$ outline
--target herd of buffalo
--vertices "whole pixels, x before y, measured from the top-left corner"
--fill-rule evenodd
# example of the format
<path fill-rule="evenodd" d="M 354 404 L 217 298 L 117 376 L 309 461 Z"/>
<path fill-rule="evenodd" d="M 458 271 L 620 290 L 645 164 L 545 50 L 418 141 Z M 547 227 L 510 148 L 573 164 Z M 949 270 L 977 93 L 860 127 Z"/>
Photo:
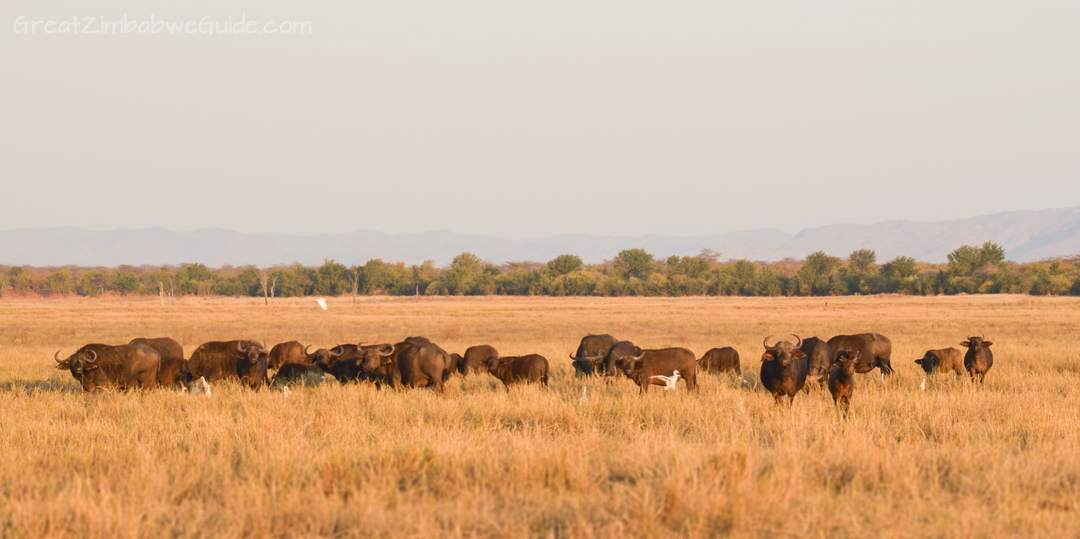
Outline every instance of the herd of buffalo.
<path fill-rule="evenodd" d="M 260 343 L 250 340 L 204 342 L 185 360 L 182 345 L 170 338 L 138 338 L 125 345 L 87 344 L 63 360 L 54 353 L 57 369 L 68 369 L 85 390 L 172 387 L 187 388 L 193 380 L 212 382 L 227 379 L 237 380 L 254 389 L 324 379 L 329 375 L 341 382 L 363 381 L 395 387 L 432 387 L 441 393 L 451 374 L 470 375 L 486 371 L 503 382 L 507 388 L 516 383 L 548 383 L 549 360 L 537 354 L 504 358 L 490 345 L 470 346 L 462 355 L 451 354 L 425 337 L 409 337 L 396 344 L 345 344 L 313 350 L 295 341 L 281 343 L 268 350 Z M 770 343 L 766 336 L 760 371 L 761 384 L 780 403 L 785 395 L 791 403 L 808 380 L 830 390 L 836 405 L 846 411 L 852 394 L 854 374 L 880 369 L 882 377 L 891 374 L 892 341 L 877 333 L 836 336 L 826 341 L 816 337 Z M 585 336 L 571 359 L 578 376 L 626 377 L 636 383 L 644 394 L 652 384 L 669 388 L 681 377 L 689 391 L 697 391 L 697 371 L 742 375 L 739 353 L 731 347 L 712 348 L 699 359 L 687 348 L 644 349 L 606 334 Z M 967 373 L 980 383 L 993 363 L 992 343 L 983 337 L 969 337 L 960 345 L 967 348 L 966 354 L 955 348 L 928 351 L 916 361 L 927 374 L 943 372 Z M 277 371 L 271 379 L 269 370 Z"/>

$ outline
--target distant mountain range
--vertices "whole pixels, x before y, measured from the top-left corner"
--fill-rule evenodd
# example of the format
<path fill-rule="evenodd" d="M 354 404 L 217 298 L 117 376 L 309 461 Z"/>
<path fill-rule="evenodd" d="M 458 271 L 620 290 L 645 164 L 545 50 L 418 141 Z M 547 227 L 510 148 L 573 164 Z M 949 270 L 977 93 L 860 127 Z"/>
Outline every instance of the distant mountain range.
<path fill-rule="evenodd" d="M 805 229 L 794 235 L 770 228 L 703 236 L 594 236 L 583 234 L 564 234 L 542 239 L 512 241 L 491 236 L 459 234 L 443 230 L 409 234 L 388 234 L 365 230 L 349 233 L 302 236 L 271 233 L 241 233 L 216 227 L 179 233 L 160 228 L 93 231 L 72 227 L 42 227 L 0 231 L 0 263 L 39 266 L 79 265 L 104 266 L 200 262 L 212 267 L 228 264 L 265 266 L 298 262 L 314 266 L 328 258 L 352 265 L 377 257 L 389 262 L 418 263 L 430 258 L 440 265 L 448 264 L 455 255 L 468 251 L 496 264 L 509 261 L 546 261 L 560 254 L 576 254 L 590 264 L 614 257 L 621 249 L 641 247 L 658 256 L 693 255 L 706 248 L 722 253 L 722 258 L 772 261 L 790 257 L 798 259 L 817 251 L 844 257 L 856 249 L 875 249 L 880 263 L 904 254 L 926 262 L 944 262 L 948 253 L 963 244 L 974 245 L 993 240 L 1005 247 L 1008 259 L 1022 262 L 1052 257 L 1080 254 L 1080 207 L 1034 211 L 1016 211 L 965 219 L 937 222 L 887 221 L 870 225 L 838 224 Z"/>

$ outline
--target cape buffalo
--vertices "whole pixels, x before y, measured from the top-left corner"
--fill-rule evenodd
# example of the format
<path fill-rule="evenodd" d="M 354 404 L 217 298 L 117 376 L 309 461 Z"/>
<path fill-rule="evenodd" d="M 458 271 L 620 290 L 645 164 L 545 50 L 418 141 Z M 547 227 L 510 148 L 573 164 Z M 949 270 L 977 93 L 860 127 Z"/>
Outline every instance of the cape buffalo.
<path fill-rule="evenodd" d="M 542 356 L 534 354 L 517 357 L 493 357 L 488 359 L 485 365 L 489 373 L 503 382 L 508 392 L 510 386 L 516 383 L 531 383 L 540 382 L 547 388 L 549 365 L 548 360 Z"/>
<path fill-rule="evenodd" d="M 61 366 L 67 366 L 74 378 L 80 381 L 84 391 L 91 392 L 99 388 L 115 387 L 121 389 L 130 389 L 138 386 L 145 390 L 154 389 L 157 384 L 157 377 L 161 359 L 157 351 L 145 344 L 138 343 L 126 345 L 114 346 L 100 344 L 87 344 L 63 361 L 59 357 L 59 349 L 54 355 L 54 360 Z"/>
<path fill-rule="evenodd" d="M 829 344 L 825 341 L 817 337 L 812 337 L 802 341 L 802 344 L 799 349 L 807 355 L 808 367 L 808 379 L 812 382 L 816 381 L 822 388 L 826 383 L 830 375 L 831 366 L 833 362 L 833 352 Z"/>
<path fill-rule="evenodd" d="M 185 359 L 181 357 L 163 357 L 160 362 L 160 365 L 157 377 L 157 384 L 162 387 L 171 388 L 178 384 L 182 387 L 186 388 L 192 381 L 191 374 Z"/>
<path fill-rule="evenodd" d="M 273 369 L 278 369 L 282 365 L 286 363 L 292 363 L 311 364 L 307 359 L 304 346 L 296 340 L 277 344 L 270 350 L 268 358 L 268 368 Z"/>
<path fill-rule="evenodd" d="M 781 403 L 784 396 L 789 396 L 789 405 L 793 402 L 794 396 L 802 389 L 805 384 L 808 372 L 808 363 L 806 354 L 799 349 L 803 341 L 796 335 L 792 335 L 800 341 L 794 345 L 787 341 L 779 341 L 773 346 L 768 345 L 769 336 L 763 342 L 766 352 L 762 355 L 761 362 L 760 378 L 763 386 L 772 393 L 777 404 Z"/>
<path fill-rule="evenodd" d="M 300 363 L 286 363 L 280 366 L 274 378 L 272 385 L 276 386 L 288 384 L 296 381 L 300 381 L 304 383 L 310 382 L 321 381 L 326 377 L 322 370 L 319 366 Z"/>
<path fill-rule="evenodd" d="M 605 365 L 603 361 L 608 352 L 619 340 L 609 334 L 594 335 L 590 334 L 582 338 L 575 354 L 571 356 L 577 377 L 597 375 L 614 375 L 616 372 L 605 371 Z"/>
<path fill-rule="evenodd" d="M 839 335 L 827 340 L 834 356 L 843 350 L 860 352 L 860 357 L 855 368 L 857 373 L 866 373 L 879 367 L 883 377 L 893 373 L 890 360 L 891 356 L 891 341 L 882 335 L 875 333 L 852 335 Z"/>
<path fill-rule="evenodd" d="M 238 379 L 244 376 L 246 384 L 254 388 L 262 385 L 255 378 L 260 370 L 265 374 L 267 353 L 266 349 L 257 342 L 248 340 L 225 341 L 216 341 L 208 342 L 201 345 L 193 352 L 188 364 L 193 379 L 204 377 L 209 382 L 225 379 Z M 243 376 L 238 370 L 239 366 L 244 366 Z"/>
<path fill-rule="evenodd" d="M 994 343 L 990 341 L 985 340 L 985 336 L 977 337 L 969 337 L 964 341 L 959 344 L 967 348 L 964 358 L 964 364 L 965 368 L 971 376 L 973 381 L 977 378 L 980 384 L 983 383 L 986 374 L 993 364 L 993 354 L 989 347 Z"/>
<path fill-rule="evenodd" d="M 851 398 L 853 393 L 855 366 L 859 358 L 860 352 L 841 351 L 837 356 L 836 361 L 833 365 L 828 378 L 828 387 L 834 400 L 834 405 L 838 407 L 846 417 L 849 407 Z"/>
<path fill-rule="evenodd" d="M 436 344 L 429 344 L 421 346 L 408 346 L 403 348 L 397 356 L 392 381 L 396 387 L 434 387 L 438 393 L 445 393 L 444 382 L 449 378 L 451 361 L 448 353 Z"/>
<path fill-rule="evenodd" d="M 474 374 L 479 374 L 485 370 L 490 360 L 499 358 L 499 353 L 495 348 L 489 345 L 479 345 L 468 348 L 463 355 L 451 354 L 452 361 L 459 373 L 463 375 Z"/>
<path fill-rule="evenodd" d="M 135 344 L 140 343 L 149 346 L 159 353 L 161 359 L 172 358 L 184 358 L 183 347 L 176 340 L 166 337 L 158 338 L 137 338 L 130 341 L 129 344 Z"/>
<path fill-rule="evenodd" d="M 344 384 L 359 378 L 370 378 L 361 375 L 366 371 L 372 371 L 380 367 L 383 358 L 391 355 L 394 347 L 388 344 L 368 345 L 360 345 L 348 344 L 339 346 L 341 353 L 337 355 L 328 354 L 324 360 L 316 361 L 316 365 L 336 378 L 340 383 Z M 374 377 L 374 381 L 379 381 L 379 377 Z"/>
<path fill-rule="evenodd" d="M 643 350 L 628 341 L 621 341 L 611 347 L 603 361 L 611 369 L 617 368 L 638 385 L 642 394 L 646 394 L 650 385 L 665 385 L 667 383 L 653 376 L 673 376 L 676 370 L 684 380 L 688 391 L 697 391 L 696 379 L 697 359 L 690 350 L 683 348 L 672 348 L 652 350 Z"/>
<path fill-rule="evenodd" d="M 962 354 L 958 349 L 951 347 L 950 348 L 935 350 L 929 350 L 925 352 L 923 357 L 915 360 L 916 364 L 920 365 L 926 374 L 954 372 L 959 379 L 965 371 L 965 368 Z"/>
<path fill-rule="evenodd" d="M 721 348 L 713 348 L 706 352 L 698 361 L 699 366 L 706 372 L 713 373 L 723 373 L 731 375 L 736 375 L 741 377 L 741 365 L 738 352 L 733 347 L 725 347 Z"/>
<path fill-rule="evenodd" d="M 406 349 L 414 347 L 421 347 L 432 343 L 424 337 L 408 337 L 404 341 L 394 344 L 390 356 L 378 356 L 378 367 L 373 367 L 375 358 L 370 355 L 364 363 L 361 376 L 377 380 L 389 380 L 394 387 L 399 387 L 401 379 L 397 368 L 398 358 Z"/>

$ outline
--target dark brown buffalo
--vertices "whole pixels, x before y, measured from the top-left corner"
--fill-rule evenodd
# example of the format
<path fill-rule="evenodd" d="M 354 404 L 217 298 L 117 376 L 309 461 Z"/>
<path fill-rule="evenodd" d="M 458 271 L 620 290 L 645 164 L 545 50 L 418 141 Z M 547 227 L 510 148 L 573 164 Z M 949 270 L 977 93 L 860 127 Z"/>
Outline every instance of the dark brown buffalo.
<path fill-rule="evenodd" d="M 359 379 L 368 379 L 372 381 L 385 383 L 387 380 L 372 376 L 362 376 L 367 371 L 372 371 L 380 367 L 383 358 L 391 355 L 393 351 L 393 346 L 388 344 L 368 345 L 360 345 L 348 344 L 339 346 L 341 353 L 336 356 L 328 354 L 323 362 L 316 361 L 316 365 L 333 376 L 342 384 Z"/>
<path fill-rule="evenodd" d="M 493 347 L 489 345 L 478 345 L 468 348 L 463 355 L 451 354 L 452 362 L 456 367 L 457 371 L 463 375 L 474 374 L 478 374 L 484 372 L 487 368 L 488 363 L 493 359 L 499 359 L 499 352 Z"/>
<path fill-rule="evenodd" d="M 273 369 L 278 369 L 282 365 L 286 363 L 292 363 L 311 364 L 307 359 L 305 352 L 305 347 L 296 340 L 277 344 L 270 350 L 268 357 L 268 368 Z"/>
<path fill-rule="evenodd" d="M 278 386 L 287 384 L 298 381 L 304 383 L 319 381 L 325 379 L 324 371 L 319 366 L 300 363 L 285 363 L 279 367 L 273 381 L 273 386 Z"/>
<path fill-rule="evenodd" d="M 828 387 L 834 400 L 834 405 L 840 409 L 846 417 L 854 387 L 855 366 L 859 358 L 860 352 L 841 351 L 837 356 L 828 378 Z"/>
<path fill-rule="evenodd" d="M 761 383 L 774 397 L 777 404 L 781 403 L 784 396 L 789 397 L 789 405 L 793 402 L 794 396 L 804 387 L 808 372 L 808 363 L 806 354 L 799 349 L 803 341 L 794 335 L 800 341 L 793 345 L 787 341 L 781 341 L 772 346 L 768 345 L 769 336 L 763 342 L 766 351 L 762 356 L 762 363 L 760 373 Z"/>
<path fill-rule="evenodd" d="M 619 340 L 609 334 L 594 335 L 590 334 L 582 338 L 576 353 L 571 356 L 577 377 L 597 375 L 613 375 L 617 373 L 605 370 L 604 359 L 609 351 Z"/>
<path fill-rule="evenodd" d="M 739 376 L 741 377 L 741 364 L 738 352 L 733 347 L 724 347 L 722 348 L 713 348 L 708 351 L 698 360 L 698 364 L 705 372 L 714 373 L 720 373 Z"/>
<path fill-rule="evenodd" d="M 157 377 L 161 359 L 157 351 L 146 345 L 139 343 L 117 346 L 98 344 L 87 344 L 63 361 L 58 358 L 59 350 L 53 355 L 60 368 L 66 366 L 75 379 L 79 380 L 84 390 L 90 392 L 100 389 L 117 388 L 123 390 L 139 387 L 145 390 L 154 389 L 157 385 Z"/>
<path fill-rule="evenodd" d="M 831 347 L 827 342 L 817 337 L 812 337 L 802 341 L 802 343 L 799 349 L 807 355 L 808 367 L 808 379 L 811 383 L 816 382 L 823 387 L 826 383 L 830 375 L 831 367 L 834 360 L 834 355 Z"/>
<path fill-rule="evenodd" d="M 255 341 L 247 340 L 238 340 L 234 341 L 213 341 L 202 344 L 194 351 L 187 364 L 193 379 L 205 378 L 209 382 L 225 379 L 239 379 L 243 376 L 245 384 L 253 388 L 259 388 L 265 380 L 268 353 L 265 348 Z"/>
<path fill-rule="evenodd" d="M 157 377 L 157 384 L 162 387 L 171 388 L 178 385 L 185 388 L 190 384 L 192 380 L 190 371 L 187 365 L 187 361 L 181 357 L 162 357 Z"/>
<path fill-rule="evenodd" d="M 174 339 L 166 337 L 160 337 L 158 338 L 136 338 L 129 342 L 129 344 L 135 344 L 140 343 L 149 346 L 159 353 L 161 359 L 172 358 L 184 358 L 184 354 L 182 345 Z"/>
<path fill-rule="evenodd" d="M 828 344 L 835 356 L 841 351 L 860 351 L 860 357 L 855 368 L 857 373 L 866 373 L 878 367 L 882 374 L 882 378 L 893 373 L 891 365 L 891 341 L 882 335 L 875 333 L 852 335 L 839 335 L 829 339 Z"/>
<path fill-rule="evenodd" d="M 958 378 L 965 372 L 964 357 L 960 350 L 952 347 L 944 349 L 926 351 L 921 359 L 916 359 L 914 363 L 919 364 L 926 374 L 954 372 Z"/>
<path fill-rule="evenodd" d="M 392 375 L 392 381 L 395 387 L 434 387 L 438 393 L 445 393 L 445 381 L 450 377 L 451 360 L 449 354 L 435 343 L 421 346 L 410 345 L 402 348 L 396 359 L 395 369 Z"/>
<path fill-rule="evenodd" d="M 679 375 L 685 382 L 688 391 L 697 391 L 696 374 L 698 365 L 696 357 L 690 350 L 683 348 L 672 348 L 652 350 L 643 350 L 628 341 L 620 341 L 610 348 L 604 359 L 604 363 L 612 369 L 618 369 L 638 385 L 642 394 L 647 393 L 649 385 L 667 385 L 662 380 L 652 377 L 657 376 L 673 376 L 677 370 Z"/>
<path fill-rule="evenodd" d="M 519 383 L 533 383 L 540 382 L 547 388 L 548 382 L 549 363 L 547 359 L 537 354 L 531 354 L 526 356 L 514 357 L 493 357 L 488 359 L 485 365 L 489 373 L 503 382 L 508 392 L 510 386 Z"/>
<path fill-rule="evenodd" d="M 363 377 L 377 380 L 388 380 L 396 387 L 400 386 L 400 376 L 397 370 L 398 359 L 402 352 L 407 349 L 413 347 L 421 347 L 432 343 L 424 337 L 408 337 L 403 341 L 395 344 L 391 353 L 389 356 L 379 356 L 379 365 L 376 367 L 372 367 L 373 363 L 368 363 L 366 360 L 363 369 L 364 373 Z"/>
<path fill-rule="evenodd" d="M 985 340 L 985 336 L 977 337 L 969 337 L 964 341 L 959 344 L 967 348 L 964 358 L 964 367 L 971 376 L 973 381 L 977 378 L 980 384 L 983 383 L 986 374 L 993 364 L 993 354 L 989 347 L 994 343 L 990 341 Z"/>

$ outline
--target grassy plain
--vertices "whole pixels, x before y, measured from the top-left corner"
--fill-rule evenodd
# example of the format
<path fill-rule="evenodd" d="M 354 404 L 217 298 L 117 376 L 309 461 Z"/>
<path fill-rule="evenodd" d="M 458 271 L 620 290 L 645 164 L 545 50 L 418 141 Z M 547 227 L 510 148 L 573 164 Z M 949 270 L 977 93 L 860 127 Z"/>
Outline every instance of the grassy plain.
<path fill-rule="evenodd" d="M 1075 537 L 1080 535 L 1080 368 L 1071 342 L 1080 334 L 1080 300 L 1007 296 L 921 298 L 885 296 L 830 298 L 391 298 L 331 299 L 329 311 L 317 310 L 309 299 L 265 305 L 258 299 L 187 298 L 165 307 L 154 301 L 107 300 L 0 301 L 0 536 L 5 537 L 615 537 L 765 536 L 770 537 Z M 391 342 L 417 334 L 430 337 L 452 353 L 481 342 L 494 345 L 505 355 L 539 352 L 553 363 L 551 390 L 516 388 L 508 394 L 491 376 L 452 379 L 445 398 L 428 391 L 378 391 L 370 386 L 326 384 L 284 393 L 219 384 L 209 398 L 167 391 L 84 396 L 68 373 L 53 369 L 52 353 L 92 342 L 121 343 L 137 336 L 173 336 L 190 352 L 203 341 L 254 337 L 269 344 L 294 339 L 322 346 L 343 342 Z M 820 335 L 877 330 L 893 339 L 895 376 L 883 385 L 875 375 L 859 375 L 850 418 L 838 418 L 826 391 L 797 396 L 794 408 L 779 407 L 760 389 L 744 388 L 725 377 L 700 376 L 701 394 L 654 391 L 643 399 L 628 380 L 611 386 L 574 378 L 567 356 L 586 332 L 608 332 L 646 347 L 686 346 L 699 355 L 712 346 L 732 345 L 739 350 L 748 381 L 756 384 L 762 338 L 768 334 Z M 982 388 L 941 376 L 920 392 L 921 373 L 912 362 L 926 349 L 956 346 L 967 333 L 984 333 L 995 342 L 996 363 Z"/>

